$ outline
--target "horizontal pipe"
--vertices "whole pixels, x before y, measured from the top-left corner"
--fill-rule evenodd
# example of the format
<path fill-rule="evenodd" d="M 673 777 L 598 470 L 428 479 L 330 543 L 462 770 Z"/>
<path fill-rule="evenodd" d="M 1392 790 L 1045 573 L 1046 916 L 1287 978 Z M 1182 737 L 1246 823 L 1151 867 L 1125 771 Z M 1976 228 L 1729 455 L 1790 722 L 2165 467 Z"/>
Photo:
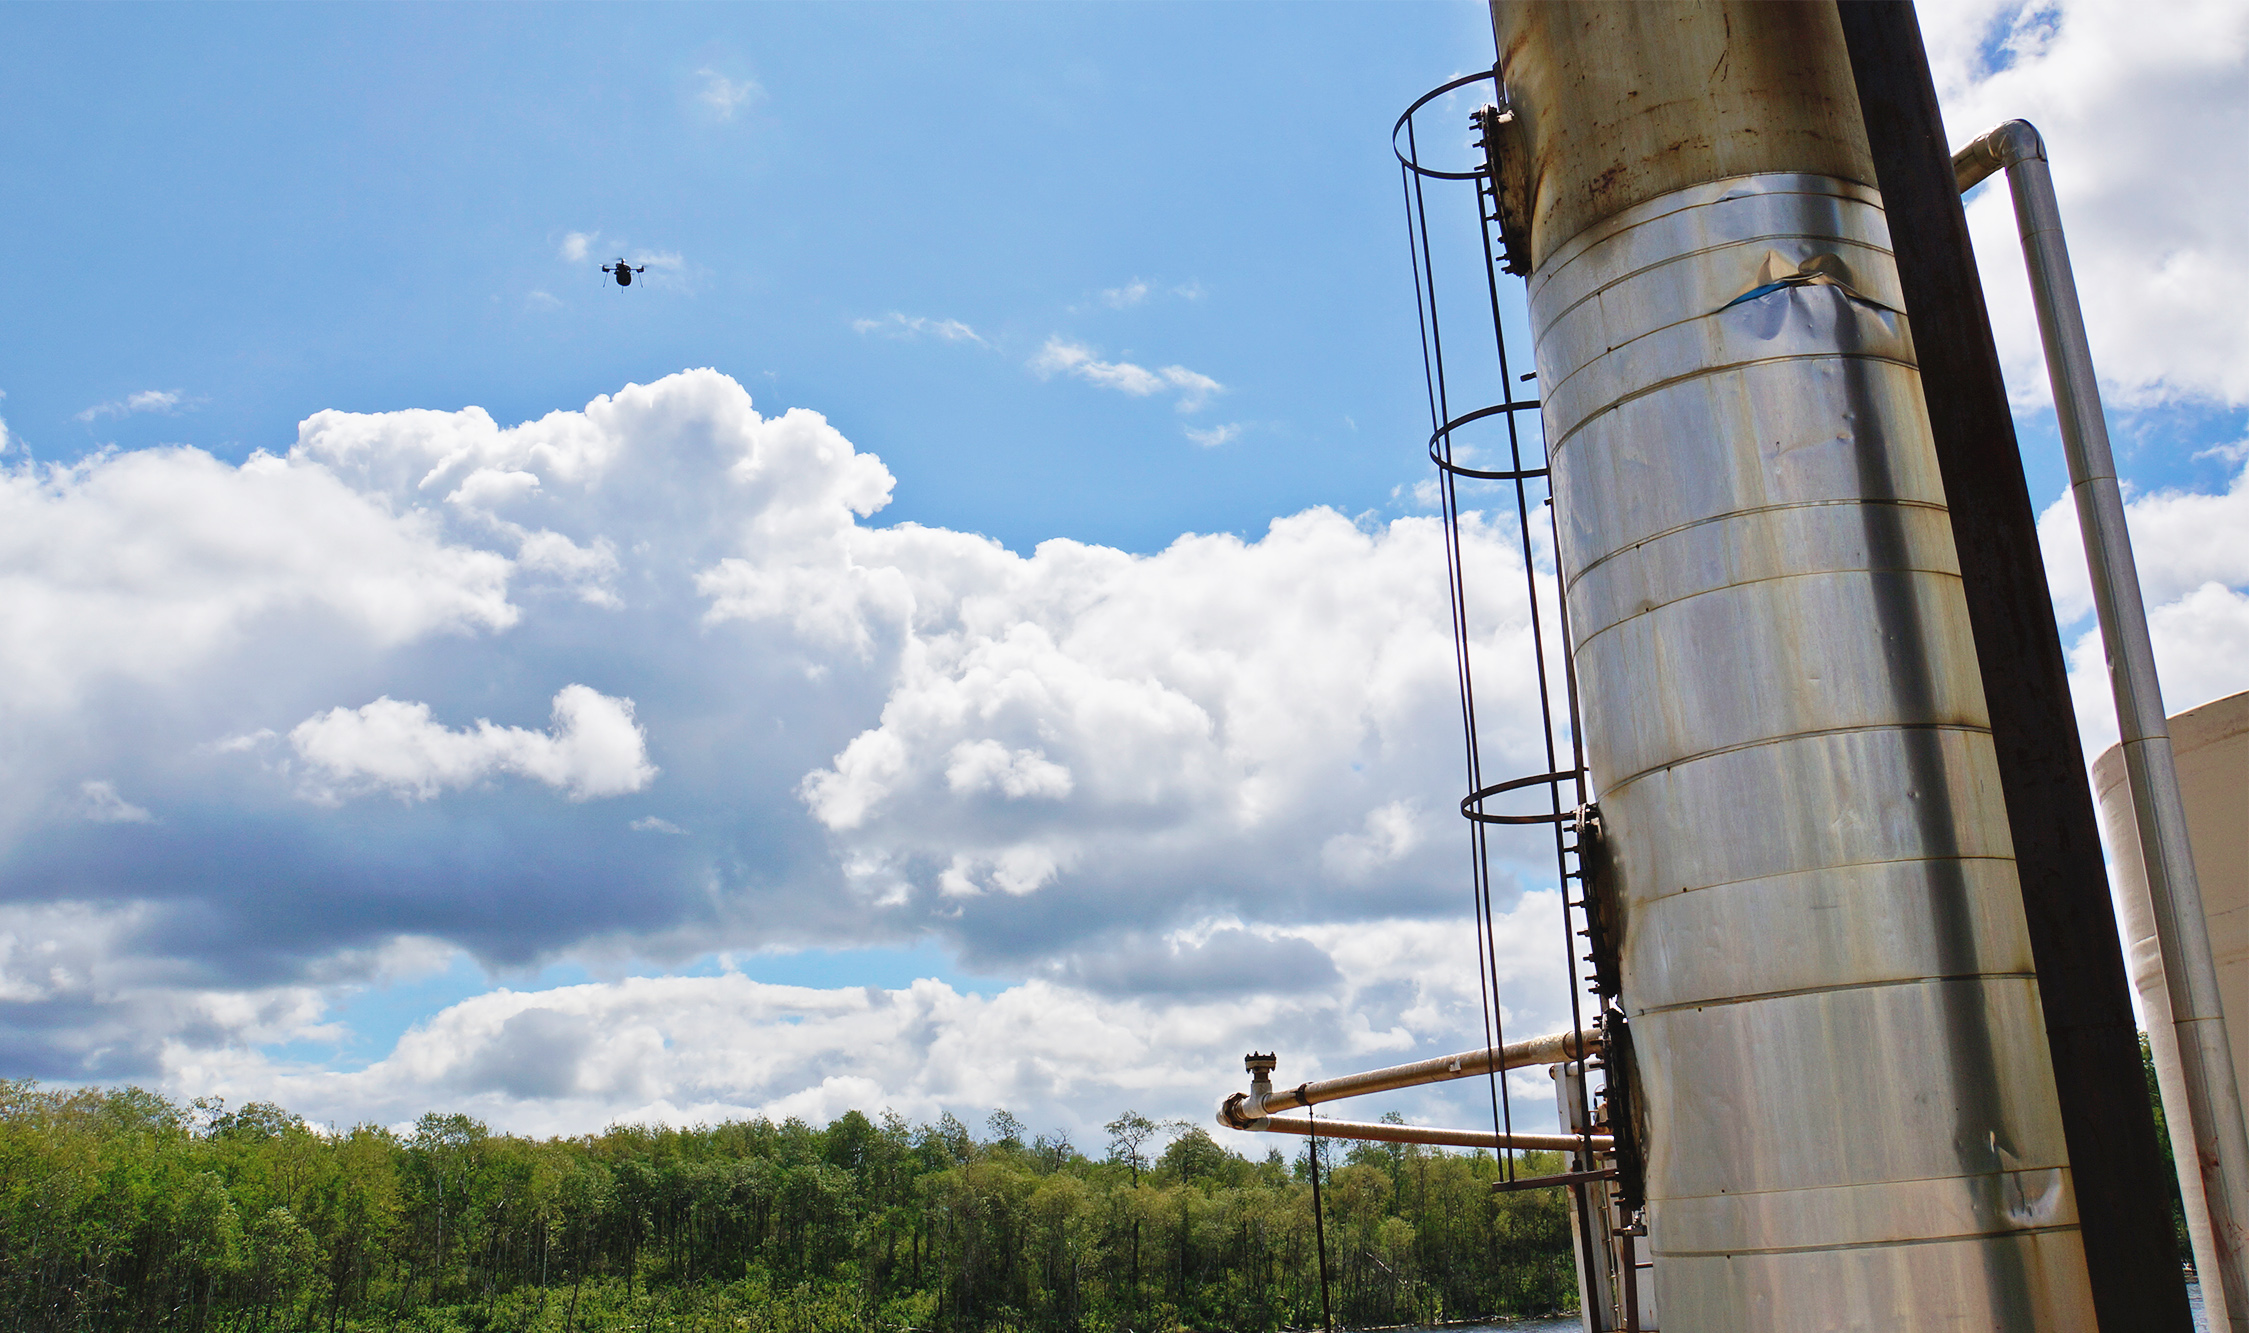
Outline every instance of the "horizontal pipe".
<path fill-rule="evenodd" d="M 1254 1128 L 1261 1132 L 1286 1133 L 1324 1138 L 1497 1149 L 1578 1152 L 1586 1148 L 1586 1140 L 1575 1135 L 1517 1133 L 1505 1136 L 1485 1131 L 1448 1129 L 1379 1122 L 1346 1121 L 1288 1117 L 1268 1117 L 1259 1126 L 1232 1126 L 1238 1128 Z M 1607 1135 L 1591 1136 L 1591 1149 L 1597 1154 L 1612 1150 L 1614 1140 Z"/>
<path fill-rule="evenodd" d="M 1304 1084 L 1244 1098 L 1252 1104 L 1244 1109 L 1250 1117 L 1353 1097 L 1487 1074 L 1494 1069 L 1492 1049 L 1486 1048 Z M 1556 1033 L 1508 1044 L 1498 1050 L 1498 1070 L 1563 1063 L 1600 1049 L 1601 1039 L 1596 1031 Z"/>
<path fill-rule="evenodd" d="M 1547 1176 L 1492 1181 L 1490 1187 L 1495 1193 L 1516 1192 L 1529 1190 L 1581 1185 L 1599 1181 L 1616 1180 L 1620 1174 L 1614 1167 L 1593 1170 L 1573 1171 Z M 1653 1264 L 1637 1264 L 1636 1267 L 1652 1268 Z M 1616 1232 L 1619 1236 L 1633 1234 L 1626 1232 Z"/>

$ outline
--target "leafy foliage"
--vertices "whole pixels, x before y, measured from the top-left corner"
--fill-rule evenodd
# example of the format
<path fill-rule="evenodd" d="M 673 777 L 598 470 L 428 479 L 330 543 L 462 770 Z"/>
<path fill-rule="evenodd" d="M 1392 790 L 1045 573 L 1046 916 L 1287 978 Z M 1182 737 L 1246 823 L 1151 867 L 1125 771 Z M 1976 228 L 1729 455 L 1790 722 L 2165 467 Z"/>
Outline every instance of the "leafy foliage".
<path fill-rule="evenodd" d="M 982 1142 L 950 1114 L 927 1126 L 849 1112 L 824 1128 L 756 1120 L 680 1129 L 622 1125 L 585 1138 L 537 1140 L 494 1134 L 468 1116 L 427 1114 L 404 1135 L 374 1126 L 322 1132 L 272 1104 L 179 1106 L 140 1089 L 45 1091 L 28 1082 L 0 1082 L 0 1324 L 22 1330 L 554 1330 L 710 1327 L 765 1333 L 839 1333 L 874 1328 L 943 1333 L 1145 1333 L 1189 1329 L 1258 1332 L 1316 1324 L 1320 1305 L 1306 1153 L 1248 1161 L 1196 1128 L 1125 1113 L 1112 1124 L 1109 1160 L 1095 1161 L 997 1111 Z M 1321 1144 L 1337 1316 L 1363 1326 L 1553 1310 L 1575 1297 L 1564 1202 L 1552 1193 L 1492 1195 L 1490 1156 Z"/>

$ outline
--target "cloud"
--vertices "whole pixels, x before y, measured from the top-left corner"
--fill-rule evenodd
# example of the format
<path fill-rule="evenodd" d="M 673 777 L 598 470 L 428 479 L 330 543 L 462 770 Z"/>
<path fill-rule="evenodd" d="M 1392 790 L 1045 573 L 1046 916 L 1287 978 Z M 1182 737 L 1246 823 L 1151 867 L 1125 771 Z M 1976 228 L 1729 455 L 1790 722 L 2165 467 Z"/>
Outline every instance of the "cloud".
<path fill-rule="evenodd" d="M 1163 296 L 1192 302 L 1200 300 L 1206 294 L 1199 282 L 1190 282 L 1159 288 L 1136 276 L 1126 284 L 1101 290 L 1096 296 L 1100 304 L 1113 310 L 1125 310 L 1144 304 L 1152 296 Z"/>
<path fill-rule="evenodd" d="M 161 930 L 169 909 L 157 900 L 122 903 L 0 904 L 0 1002 L 12 1016 L 4 1048 L 12 1076 L 70 1080 L 150 1076 L 175 1067 L 183 1074 L 200 1053 L 294 1041 L 336 1041 L 348 1035 L 326 1018 L 329 998 L 368 984 L 403 980 L 440 971 L 453 950 L 428 939 L 400 935 L 373 949 L 338 950 L 293 983 L 212 986 L 210 976 L 144 949 L 148 932 Z"/>
<path fill-rule="evenodd" d="M 1099 295 L 1103 303 L 1114 309 L 1127 309 L 1144 301 L 1150 291 L 1149 284 L 1135 277 L 1129 284 L 1105 290 Z"/>
<path fill-rule="evenodd" d="M 66 705 L 121 680 L 153 685 L 189 676 L 198 665 L 247 643 L 277 618 L 294 620 L 301 633 L 332 633 L 367 650 L 396 646 L 433 634 L 505 630 L 520 614 L 507 595 L 514 563 L 505 555 L 448 540 L 427 511 L 395 511 L 381 498 L 356 490 L 328 470 L 258 453 L 237 467 L 188 447 L 101 452 L 69 465 L 22 464 L 0 472 L 0 569 L 7 571 L 5 628 L 0 630 L 0 714 Z"/>
<path fill-rule="evenodd" d="M 1440 529 L 1432 519 L 1401 519 L 1371 533 L 1326 510 L 1279 519 L 1260 541 L 1192 536 L 1146 558 L 1054 540 L 1027 558 L 929 533 L 895 531 L 877 547 L 901 568 L 949 571 L 909 583 L 910 608 L 871 596 L 861 615 L 903 617 L 904 640 L 878 725 L 860 732 L 800 784 L 806 806 L 844 852 L 843 870 L 864 900 L 897 908 L 990 895 L 1015 898 L 1061 892 L 1080 931 L 1222 890 L 1209 880 L 1259 884 L 1261 912 L 1311 910 L 1379 862 L 1392 894 L 1434 894 L 1447 877 L 1435 846 L 1384 834 L 1358 856 L 1320 850 L 1331 829 L 1355 826 L 1408 791 L 1422 808 L 1443 808 L 1450 767 L 1441 749 L 1456 712 L 1444 671 L 1451 626 L 1432 569 L 1443 566 Z M 1494 662 L 1527 661 L 1518 584 L 1498 575 L 1471 591 L 1481 652 Z M 1472 518 L 1463 535 L 1481 569 L 1508 568 L 1503 534 Z M 1031 942 L 972 928 L 970 939 L 1008 956 Z M 1494 669 L 1492 706 L 1535 683 Z M 1352 773 L 1339 789 L 1313 775 Z"/>
<path fill-rule="evenodd" d="M 474 729 L 450 730 L 432 721 L 429 705 L 382 698 L 354 710 L 336 708 L 302 722 L 288 734 L 290 744 L 309 769 L 317 798 L 332 800 L 356 790 L 383 790 L 406 800 L 429 800 L 445 789 L 466 787 L 501 773 L 527 777 L 565 791 L 573 802 L 640 791 L 656 778 L 656 769 L 647 762 L 644 732 L 634 722 L 632 700 L 607 696 L 573 683 L 554 695 L 551 732 L 544 733 L 478 720 Z"/>
<path fill-rule="evenodd" d="M 918 1119 L 1003 1106 L 1087 1138 L 1121 1106 L 1206 1123 L 1219 1092 L 1239 1084 L 1241 1050 L 1280 1048 L 1289 1079 L 1318 1077 L 1481 1043 L 1472 933 L 1451 922 L 1375 919 L 1349 929 L 1255 926 L 1213 917 L 1170 934 L 1067 960 L 1053 972 L 982 996 L 929 978 L 896 988 L 771 986 L 742 975 L 638 977 L 530 991 L 502 989 L 449 1006 L 408 1031 L 383 1057 L 354 1072 L 324 1071 L 269 1060 L 239 1046 L 168 1049 L 171 1086 L 235 1100 L 270 1097 L 319 1119 L 407 1119 L 439 1103 L 522 1133 L 570 1133 L 616 1121 L 685 1124 L 750 1114 L 824 1121 L 849 1109 L 891 1108 Z M 1499 970 L 1525 993 L 1563 994 L 1559 961 L 1545 944 L 1559 903 L 1552 893 L 1529 895 L 1505 918 Z M 1490 1117 L 1484 1082 L 1470 1081 L 1391 1098 L 1421 1118 L 1471 1126 Z M 1519 1080 L 1515 1112 L 1528 1125 L 1551 1123 L 1552 1091 L 1540 1069 Z M 1510 1010 L 1510 1036 L 1554 1029 L 1566 1012 Z M 271 999 L 258 1022 L 269 1031 L 288 1022 Z"/>
<path fill-rule="evenodd" d="M 174 414 L 180 406 L 183 398 L 182 392 L 174 390 L 146 390 L 131 394 L 124 398 L 96 405 L 74 415 L 76 420 L 89 423 L 100 418 L 152 413 Z"/>
<path fill-rule="evenodd" d="M 96 823 L 153 823 L 153 817 L 149 811 L 124 800 L 118 794 L 113 783 L 106 780 L 90 780 L 81 784 L 83 818 Z"/>
<path fill-rule="evenodd" d="M 1161 372 L 1166 382 L 1181 391 L 1175 405 L 1181 413 L 1195 412 L 1205 405 L 1210 397 L 1223 392 L 1223 387 L 1215 379 L 1176 365 L 1164 367 Z"/>
<path fill-rule="evenodd" d="M 1074 784 L 1069 769 L 1049 761 L 1039 749 L 1012 750 L 995 740 L 963 741 L 953 748 L 945 772 L 948 789 L 958 795 L 971 795 L 996 790 L 1009 799 L 1039 798 L 1057 800 L 1070 796 Z"/>
<path fill-rule="evenodd" d="M 1231 442 L 1240 436 L 1243 427 L 1236 423 L 1228 423 L 1207 428 L 1185 427 L 1185 434 L 1193 443 L 1205 448 L 1215 448 Z"/>
<path fill-rule="evenodd" d="M 914 339 L 926 334 L 948 342 L 970 342 L 982 346 L 991 345 L 970 326 L 958 320 L 908 316 L 894 310 L 879 318 L 860 318 L 853 321 L 851 327 L 862 335 L 874 334 L 899 339 Z"/>
<path fill-rule="evenodd" d="M 707 67 L 697 70 L 697 76 L 705 81 L 696 96 L 719 120 L 731 120 L 738 109 L 764 100 L 764 89 L 752 79 L 732 80 L 713 69 Z"/>
<path fill-rule="evenodd" d="M 1089 347 L 1052 335 L 1029 364 L 1031 369 L 1043 379 L 1058 373 L 1070 375 L 1091 384 L 1139 397 L 1151 396 L 1171 388 L 1180 391 L 1176 405 L 1181 412 L 1199 411 L 1209 397 L 1224 391 L 1221 383 L 1177 364 L 1153 371 L 1129 362 L 1108 362 L 1097 359 Z"/>
<path fill-rule="evenodd" d="M 2205 137 L 2180 127 L 2238 124 L 2249 118 L 2249 8 L 2228 0 L 2176 0 L 2152 23 L 2145 7 L 2112 0 L 1977 1 L 1923 9 L 1947 129 L 1956 146 L 2010 118 L 2028 118 L 2045 138 L 2096 362 L 2111 400 L 2126 407 L 2209 398 L 2237 406 L 2249 401 L 2249 322 L 2240 318 L 2238 294 L 2249 287 L 2249 173 L 2238 154 L 2212 154 Z M 1970 200 L 1969 219 L 2008 381 L 2022 405 L 2046 402 L 2047 382 L 2010 200 L 2001 182 Z"/>
<path fill-rule="evenodd" d="M 120 451 L 0 471 L 0 1023 L 9 1074 L 152 1082 L 178 1093 L 270 1098 L 340 1122 L 456 1107 L 527 1132 L 582 1132 L 616 1119 L 1009 1107 L 1083 1127 L 1124 1106 L 1203 1119 L 1245 1049 L 1282 1046 L 1284 1079 L 1335 1073 L 1482 1041 L 1460 853 L 1458 722 L 1442 528 L 1423 513 L 1379 522 L 1312 508 L 1241 536 L 1189 536 L 1148 554 L 1059 539 L 1020 553 L 972 533 L 881 520 L 896 479 L 817 411 L 760 411 L 727 375 L 694 369 L 506 426 L 481 409 L 313 414 L 287 450 L 233 465 L 191 448 Z M 2240 397 L 2244 330 L 2224 303 L 2242 276 L 2238 167 L 2174 130 L 2239 111 L 2238 7 L 2183 5 L 2163 21 L 2071 3 L 2052 25 L 1977 3 L 1926 9 L 1957 137 L 2027 113 L 2050 139 L 2103 366 L 2120 401 Z M 2242 687 L 2249 632 L 2238 477 L 2225 494 L 2134 497 L 2159 651 L 2174 707 Z M 1494 777 L 1542 769 L 1520 563 L 1505 514 L 1467 519 L 1468 607 Z M 1551 1030 L 1564 1020 L 1550 842 L 1509 834 L 1494 841 L 1508 1032 Z M 725 951 L 901 950 L 913 945 L 992 982 L 788 987 L 709 969 Z M 429 1015 L 371 1060 L 305 1058 L 305 1042 L 346 1040 L 352 1001 L 392 978 L 481 966 L 491 989 Z M 1057 334 L 1031 368 L 1140 398 L 1207 405 L 1222 387 L 1194 370 L 1111 361 Z M 1972 211 L 2013 382 L 2041 383 L 2004 200 L 1988 190 Z M 2107 709 L 2097 645 L 2080 617 L 2067 633 L 2084 718 Z M 662 818 L 591 799 L 662 768 Z M 1480 1089 L 1434 1089 L 1409 1107 L 1471 1125 Z M 948 321 L 895 315 L 861 332 L 946 339 Z M 560 253 L 573 263 L 626 249 L 620 238 L 569 232 Z M 524 978 L 559 959 L 594 979 L 553 987 Z M 565 715 L 557 683 L 582 681 L 581 712 Z M 1552 1104 L 1536 1070 L 1517 1108 Z M 88 815 L 161 810 L 129 827 Z"/>
<path fill-rule="evenodd" d="M 1321 847 L 1321 860 L 1330 870 L 1350 879 L 1365 879 L 1414 852 L 1423 842 L 1427 821 L 1407 802 L 1392 802 L 1367 813 L 1362 832 L 1334 834 Z"/>
<path fill-rule="evenodd" d="M 1459 866 L 1457 714 L 1441 528 L 1426 515 L 1363 523 L 1313 508 L 1248 536 L 1189 536 L 1149 555 L 1058 539 L 1021 554 L 977 534 L 875 520 L 896 486 L 890 471 L 811 410 L 761 414 L 732 378 L 694 369 L 509 426 L 480 409 L 313 414 L 287 452 L 232 466 L 185 448 L 108 452 L 73 465 L 0 471 L 0 717 L 14 741 L 0 770 L 0 915 L 84 955 L 72 985 L 0 1015 L 16 1069 L 85 1071 L 228 1095 L 252 1085 L 318 1116 L 362 1096 L 415 1111 L 456 1096 L 529 1124 L 543 1113 L 523 1061 L 455 1062 L 410 1040 L 357 1083 L 261 1063 L 259 1043 L 310 1040 L 401 939 L 466 953 L 498 978 L 565 957 L 601 974 L 685 968 L 716 951 L 929 947 L 1013 991 L 874 1004 L 856 987 L 801 1002 L 840 1015 L 817 1041 L 849 1042 L 862 1008 L 925 1044 L 824 1091 L 756 1073 L 754 1044 L 692 1069 L 657 1045 L 609 1050 L 550 1095 L 553 1124 L 659 1107 L 926 1104 L 1036 1085 L 1048 1066 L 965 1081 L 942 1071 L 947 1051 L 980 1050 L 1044 1005 L 1090 1015 L 1079 1036 L 1105 1041 L 1121 994 L 1148 987 L 1142 1030 L 1246 1037 L 1209 989 L 1230 966 L 1286 969 L 1266 986 L 1325 1016 L 1292 1046 L 1307 1064 L 1472 1040 L 1453 1001 L 1422 1007 L 1393 964 L 1345 1010 L 1304 979 L 1353 972 L 1362 923 L 1390 920 L 1395 937 L 1463 939 Z M 1477 656 L 1490 670 L 1487 767 L 1537 770 L 1534 683 L 1504 665 L 1528 660 L 1522 574 L 1505 521 L 1471 516 L 1462 531 Z M 577 1030 L 558 1020 L 507 1021 L 538 1004 L 460 1011 L 462 1049 L 551 1050 Z M 673 995 L 642 1026 L 686 1041 L 717 998 L 612 981 L 577 1014 L 605 1033 L 622 995 Z M 165 817 L 124 837 L 84 818 L 88 773 Z M 1551 874 L 1550 845 L 1496 840 L 1501 905 Z M 1148 1087 L 1194 1112 L 1211 1077 L 1181 1064 Z M 664 813 L 603 811 L 593 798 L 645 789 L 661 767 Z M 1239 1050 L 1209 1056 L 1227 1079 Z"/>
<path fill-rule="evenodd" d="M 1042 378 L 1058 373 L 1068 373 L 1095 385 L 1138 396 L 1146 396 L 1162 391 L 1165 382 L 1160 375 L 1130 363 L 1111 363 L 1098 360 L 1086 346 L 1054 336 L 1049 338 L 1030 365 Z"/>
<path fill-rule="evenodd" d="M 1112 942 L 1098 953 L 1076 953 L 1051 969 L 1059 980 L 1102 995 L 1161 1001 L 1190 997 L 1331 994 L 1346 987 L 1334 958 L 1304 935 L 1264 928 L 1250 929 L 1230 921 L 1198 923 L 1196 927 L 1160 936 L 1138 936 Z"/>
<path fill-rule="evenodd" d="M 2144 596 L 2151 607 L 2168 603 L 2209 583 L 2249 587 L 2249 464 L 2245 464 L 2222 494 L 2166 489 L 2127 496 L 2126 517 Z M 2066 626 L 2090 615 L 2095 608 L 2073 494 L 2064 494 L 2039 515 L 2039 532 L 2058 619 Z"/>
<path fill-rule="evenodd" d="M 2222 494 L 2167 489 L 2128 497 L 2126 512 L 2167 710 L 2174 713 L 2249 687 L 2249 527 L 2249 462 L 2245 462 Z M 2050 589 L 2069 644 L 2070 676 L 2082 740 L 2089 760 L 2117 738 L 2116 716 L 2099 628 L 2092 623 L 2093 599 L 2074 499 L 2066 493 L 2040 516 L 2039 530 Z"/>

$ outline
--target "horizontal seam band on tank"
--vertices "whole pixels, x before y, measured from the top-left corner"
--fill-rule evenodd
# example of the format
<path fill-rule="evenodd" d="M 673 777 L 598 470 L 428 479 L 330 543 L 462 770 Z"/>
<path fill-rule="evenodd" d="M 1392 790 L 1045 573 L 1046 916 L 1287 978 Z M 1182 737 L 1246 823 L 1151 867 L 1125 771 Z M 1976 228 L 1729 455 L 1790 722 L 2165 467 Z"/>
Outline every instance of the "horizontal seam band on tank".
<path fill-rule="evenodd" d="M 1596 420 L 1632 401 L 1693 380 L 1756 366 L 1803 361 L 1855 360 L 1890 364 L 1918 373 L 1918 363 L 1891 356 L 1873 353 L 1832 350 L 1756 358 L 1701 367 L 1645 385 L 1597 407 L 1550 444 L 1548 451 L 1550 469 L 1572 438 Z M 1552 398 L 1542 400 L 1550 409 Z"/>
<path fill-rule="evenodd" d="M 1578 582 L 1613 559 L 1694 528 L 1743 518 L 1803 509 L 1877 506 L 1924 509 L 1938 513 L 1949 513 L 1948 505 L 1940 502 L 1902 498 L 1852 497 L 1823 500 L 1800 501 L 1738 509 L 1686 521 L 1618 547 L 1583 567 L 1567 580 L 1566 587 L 1574 588 Z"/>
<path fill-rule="evenodd" d="M 1592 222 L 1558 244 L 1544 267 L 1551 277 L 1578 260 L 1586 252 L 1610 238 L 1677 214 L 1747 198 L 1801 197 L 1842 199 L 1882 209 L 1879 192 L 1859 183 L 1822 173 L 1781 171 L 1744 173 L 1686 186 Z M 1729 182 L 1782 178 L 1804 181 L 1824 181 L 1847 187 L 1843 190 L 1826 190 L 1797 187 L 1756 191 L 1746 195 L 1699 200 L 1663 210 L 1595 235 L 1593 233 L 1640 208 L 1666 197 L 1692 191 L 1706 190 Z M 1531 279 L 1542 288 L 1537 272 Z M 1872 199 L 1850 191 L 1861 191 Z"/>
<path fill-rule="evenodd" d="M 2000 980 L 2037 980 L 2035 971 L 2002 970 L 1978 972 L 1935 974 L 1838 983 L 1681 1002 L 1657 1006 L 1648 1006 L 1629 1013 L 1632 1020 L 1684 1011 L 1731 1007 L 1758 1002 L 1862 990 L 1870 990 L 1932 984 Z"/>
<path fill-rule="evenodd" d="M 1550 385 L 1542 385 L 1542 402 L 1549 402 L 1577 377 L 1597 366 L 1605 359 L 1639 342 L 1666 332 L 1716 317 L 1732 307 L 1728 304 L 1715 309 L 1687 315 L 1634 334 L 1621 342 L 1609 345 L 1600 354 L 1589 359 Z"/>
<path fill-rule="evenodd" d="M 1730 197 L 1707 198 L 1670 207 L 1626 223 L 1617 221 L 1657 200 L 1648 200 L 1590 224 L 1557 246 L 1539 272 L 1530 275 L 1535 288 L 1529 294 L 1532 299 L 1563 270 L 1585 258 L 1595 248 L 1629 232 L 1688 212 L 1749 199 L 1815 198 L 1841 200 L 1883 210 L 1878 194 L 1871 200 L 1845 190 L 1788 188 L 1756 191 Z M 1782 177 L 1833 182 L 1857 190 L 1867 189 L 1837 177 L 1801 172 L 1750 173 L 1681 188 L 1670 195 L 1705 189 L 1729 181 L 1744 181 Z"/>
<path fill-rule="evenodd" d="M 1788 240 L 1830 241 L 1872 251 L 1895 261 L 1894 252 L 1888 248 L 1852 238 L 1813 232 L 1769 232 L 1731 239 L 1695 250 L 1677 253 L 1617 276 L 1585 294 L 1549 319 L 1540 323 L 1538 336 L 1542 337 L 1580 307 L 1626 282 L 1659 269 L 1730 249 L 1771 241 Z"/>
<path fill-rule="evenodd" d="M 1977 1180 L 2069 1169 L 2065 1153 L 2064 1160 L 2046 1165 L 2015 1168 L 1996 1168 L 1963 1173 L 1903 1177 L 1820 1186 L 1794 1186 L 1695 1194 L 1678 1194 L 1663 1196 L 1663 1202 L 1684 1203 L 1708 1200 L 1744 1200 L 1768 1198 L 1835 1189 L 1886 1189 Z"/>
<path fill-rule="evenodd" d="M 1811 868 L 1748 876 L 1736 879 L 1706 883 L 1635 898 L 1632 904 L 1633 908 L 1649 908 L 1687 895 L 1801 876 L 1838 873 L 1874 867 L 1937 863 L 1992 862 L 2013 866 L 2017 859 L 2010 855 L 1956 854 L 1933 856 L 1889 857 L 1836 863 Z"/>
<path fill-rule="evenodd" d="M 1654 774 L 1724 755 L 1796 740 L 1874 732 L 1935 730 L 1990 736 L 1990 727 L 1951 722 L 1895 722 L 1842 727 L 1813 729 L 1760 738 L 1685 755 L 1638 771 L 1600 788 L 1604 799 L 1611 797 L 1633 783 Z"/>
<path fill-rule="evenodd" d="M 1636 609 L 1633 613 L 1602 625 L 1588 634 L 1574 646 L 1573 652 L 1581 652 L 1602 636 L 1656 611 L 1688 601 L 1742 587 L 1748 587 L 1770 582 L 1874 573 L 1923 574 L 1942 579 L 1962 580 L 1963 576 L 1958 570 L 1926 569 L 1914 566 L 1855 566 L 1841 569 L 1813 569 L 1741 579 L 1688 593 Z"/>
<path fill-rule="evenodd" d="M 2073 1222 L 2030 1227 L 2008 1228 L 1950 1235 L 1816 1245 L 1728 1249 L 1700 1251 L 1669 1250 L 1651 1246 L 1651 1252 L 1655 1257 L 1672 1259 L 1754 1257 L 1769 1255 L 1815 1254 L 1825 1252 L 1959 1243 L 2079 1232 L 2080 1224 Z"/>

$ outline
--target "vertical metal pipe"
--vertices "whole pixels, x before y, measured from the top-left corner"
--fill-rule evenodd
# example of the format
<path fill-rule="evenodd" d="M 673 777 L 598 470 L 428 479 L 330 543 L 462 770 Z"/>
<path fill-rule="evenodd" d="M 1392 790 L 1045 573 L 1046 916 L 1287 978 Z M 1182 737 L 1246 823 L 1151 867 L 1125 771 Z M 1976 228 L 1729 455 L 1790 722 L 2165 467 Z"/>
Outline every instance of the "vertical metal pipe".
<path fill-rule="evenodd" d="M 2103 1330 L 2186 1330 L 2191 1326 L 2140 1060 L 2125 967 L 2031 505 L 1931 76 L 1912 5 L 1899 0 L 1852 0 L 1837 6 L 1915 342 L 1924 352 L 1921 377 L 1959 557 L 1989 717 L 2082 1225 L 2093 1300 Z"/>
<path fill-rule="evenodd" d="M 1616 1236 L 1622 1307 L 1622 1333 L 1640 1333 L 1642 1326 L 1642 1314 L 1638 1300 L 1638 1266 L 1633 1234 L 1620 1228 Z"/>
<path fill-rule="evenodd" d="M 1324 1209 L 1321 1196 L 1319 1139 L 1316 1128 L 1316 1113 L 1307 1108 L 1307 1118 L 1313 1128 L 1308 1137 L 1307 1150 L 1310 1166 L 1316 1241 L 1318 1256 L 1323 1325 L 1327 1333 L 1334 1333 L 1335 1326 L 1330 1301 L 1330 1278 L 1324 1232 Z"/>
<path fill-rule="evenodd" d="M 1962 180 L 1959 161 L 1983 159 L 2006 168 L 2082 535 L 2118 721 L 2131 807 L 2177 1045 L 2186 1106 L 2168 1109 L 2185 1117 L 2191 1130 L 2228 1325 L 2239 1333 L 2249 1333 L 2249 1268 L 2245 1268 L 2244 1224 L 2249 1221 L 2249 1141 L 2214 960 L 2137 572 L 2084 322 L 2042 139 L 2028 122 L 2010 121 L 1956 155 L 1955 184 Z"/>

